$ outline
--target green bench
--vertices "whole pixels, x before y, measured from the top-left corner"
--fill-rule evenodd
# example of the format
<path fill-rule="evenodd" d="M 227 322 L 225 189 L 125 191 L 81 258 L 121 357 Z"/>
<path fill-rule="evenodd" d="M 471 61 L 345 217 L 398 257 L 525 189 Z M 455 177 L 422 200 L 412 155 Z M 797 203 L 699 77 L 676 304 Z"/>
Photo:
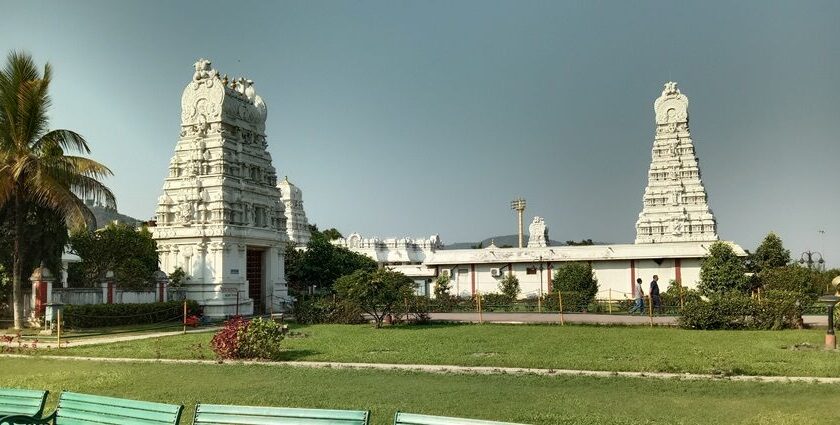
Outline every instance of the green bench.
<path fill-rule="evenodd" d="M 61 394 L 56 411 L 48 417 L 42 418 L 19 416 L 9 417 L 13 420 L 7 423 L 28 425 L 41 424 L 68 425 L 100 424 L 107 425 L 177 425 L 184 406 L 117 398 L 75 393 L 66 391 Z"/>
<path fill-rule="evenodd" d="M 205 404 L 197 404 L 192 425 L 281 425 L 285 424 L 304 425 L 369 425 L 370 411 L 288 408 Z"/>
<path fill-rule="evenodd" d="M 451 417 L 436 416 L 398 412 L 395 416 L 394 425 L 519 425 L 521 424 L 472 419 L 467 419 Z"/>
<path fill-rule="evenodd" d="M 38 417 L 42 414 L 48 391 L 40 390 L 19 389 L 7 388 L 0 388 L 0 424 L 13 424 L 12 419 L 7 417 L 17 416 Z"/>

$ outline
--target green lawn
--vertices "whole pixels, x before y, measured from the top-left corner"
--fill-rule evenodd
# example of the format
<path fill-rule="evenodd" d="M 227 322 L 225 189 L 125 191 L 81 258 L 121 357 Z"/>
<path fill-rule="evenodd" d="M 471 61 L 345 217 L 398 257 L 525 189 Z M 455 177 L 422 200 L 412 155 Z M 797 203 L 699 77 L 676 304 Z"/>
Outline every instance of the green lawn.
<path fill-rule="evenodd" d="M 285 339 L 286 360 L 429 364 L 607 370 L 612 371 L 647 371 L 800 376 L 840 376 L 840 351 L 822 351 L 824 331 L 817 330 L 793 331 L 693 331 L 669 328 L 536 325 L 441 325 L 407 326 L 378 329 L 365 325 L 329 325 L 293 326 L 293 330 L 305 336 Z M 48 351 L 55 354 L 114 357 L 157 358 L 215 358 L 208 345 L 213 334 L 203 333 L 103 345 Z"/>
<path fill-rule="evenodd" d="M 97 394 L 187 405 L 182 424 L 189 424 L 195 402 L 321 408 L 372 409 L 374 424 L 390 424 L 396 410 L 549 425 L 562 424 L 815 424 L 840 422 L 840 410 L 836 409 L 838 385 L 799 383 L 755 383 L 720 381 L 687 381 L 654 379 L 433 374 L 383 371 L 295 368 L 283 366 L 128 364 L 111 364 L 88 361 L 6 358 L 0 371 L 0 386 L 50 389 L 50 412 L 61 389 Z"/>

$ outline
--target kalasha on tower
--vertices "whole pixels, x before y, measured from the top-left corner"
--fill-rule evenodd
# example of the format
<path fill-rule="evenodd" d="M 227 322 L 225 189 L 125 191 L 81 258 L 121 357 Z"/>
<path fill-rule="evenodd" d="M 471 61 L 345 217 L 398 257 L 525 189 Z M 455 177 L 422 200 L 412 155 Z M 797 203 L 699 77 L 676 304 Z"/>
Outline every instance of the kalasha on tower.
<path fill-rule="evenodd" d="M 252 81 L 242 78 L 230 80 L 212 68 L 210 61 L 202 59 L 195 63 L 195 71 L 182 96 L 181 131 L 157 207 L 153 237 L 157 240 L 161 269 L 169 274 L 179 267 L 189 276 L 183 287 L 187 298 L 198 301 L 207 316 L 226 316 L 236 314 L 257 314 L 277 310 L 284 306 L 288 296 L 284 275 L 284 251 L 287 240 L 284 209 L 265 135 L 266 105 L 256 92 Z"/>
<path fill-rule="evenodd" d="M 654 103 L 656 130 L 652 151 L 652 159 L 648 175 L 648 184 L 645 190 L 643 200 L 643 208 L 636 223 L 636 244 L 657 243 L 661 242 L 718 241 L 715 217 L 709 207 L 706 192 L 702 182 L 698 161 L 689 130 L 688 98 L 680 92 L 675 82 L 665 83 L 663 93 Z"/>

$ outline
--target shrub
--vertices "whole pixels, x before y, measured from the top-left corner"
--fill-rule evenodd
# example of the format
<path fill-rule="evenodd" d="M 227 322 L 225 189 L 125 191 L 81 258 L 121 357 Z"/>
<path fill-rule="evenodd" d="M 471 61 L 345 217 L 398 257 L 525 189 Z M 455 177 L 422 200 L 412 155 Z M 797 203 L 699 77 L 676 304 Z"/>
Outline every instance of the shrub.
<path fill-rule="evenodd" d="M 752 327 L 759 329 L 770 329 L 774 330 L 790 328 L 802 328 L 802 315 L 805 307 L 810 304 L 805 301 L 811 298 L 807 295 L 796 291 L 772 290 L 768 290 L 763 294 L 762 298 L 754 300 L 754 313 Z"/>
<path fill-rule="evenodd" d="M 221 359 L 257 359 L 278 360 L 282 353 L 280 344 L 285 334 L 285 327 L 269 319 L 256 318 L 249 321 L 239 316 L 235 316 L 225 322 L 222 328 L 212 337 L 211 344 L 214 353 Z"/>
<path fill-rule="evenodd" d="M 223 328 L 216 332 L 211 340 L 211 347 L 218 358 L 223 359 L 235 359 L 240 358 L 240 345 L 239 347 L 240 336 L 244 331 L 247 326 L 247 321 L 240 316 L 235 316 L 224 322 Z"/>
<path fill-rule="evenodd" d="M 169 288 L 179 288 L 190 278 L 186 274 L 182 267 L 178 266 L 169 276 Z"/>
<path fill-rule="evenodd" d="M 332 296 L 302 296 L 297 298 L 293 306 L 293 314 L 296 322 L 303 324 L 336 323 L 341 324 L 358 324 L 367 322 L 363 316 L 364 312 L 354 305 L 343 300 L 339 300 Z"/>
<path fill-rule="evenodd" d="M 362 310 L 374 319 L 377 328 L 381 327 L 385 317 L 392 314 L 395 308 L 407 298 L 414 295 L 415 284 L 413 280 L 402 273 L 388 269 L 379 269 L 372 272 L 365 270 L 359 270 L 351 274 L 340 277 L 335 283 L 334 287 L 339 297 Z"/>
<path fill-rule="evenodd" d="M 793 265 L 784 267 L 763 270 L 759 275 L 764 290 L 768 292 L 771 290 L 776 290 L 793 292 L 797 292 L 808 298 L 800 300 L 803 303 L 812 304 L 821 295 L 825 292 L 825 285 L 819 277 L 820 273 L 802 266 Z"/>
<path fill-rule="evenodd" d="M 508 311 L 512 309 L 514 300 L 509 295 L 497 293 L 489 293 L 481 295 L 481 303 L 483 311 Z"/>
<path fill-rule="evenodd" d="M 661 293 L 660 295 L 663 308 L 674 308 L 678 309 L 682 306 L 701 300 L 701 296 L 698 290 L 684 287 L 678 284 L 675 280 L 671 280 L 666 291 Z"/>
<path fill-rule="evenodd" d="M 413 323 L 427 323 L 431 321 L 430 313 L 431 309 L 431 301 L 425 296 L 416 295 L 405 299 L 404 303 L 395 306 L 392 318 L 392 323 L 400 323 L 404 322 Z"/>
<path fill-rule="evenodd" d="M 149 324 L 171 322 L 180 322 L 184 319 L 183 314 L 183 301 L 172 301 L 160 303 L 126 304 L 65 305 L 62 314 L 62 321 L 67 328 L 84 328 L 127 325 Z M 199 315 L 199 307 L 196 301 L 187 300 L 187 315 Z"/>
<path fill-rule="evenodd" d="M 555 297 L 557 291 L 563 292 L 563 307 L 564 311 L 583 311 L 589 304 L 593 302 L 598 291 L 598 283 L 590 263 L 569 263 L 560 266 L 552 280 L 552 284 Z"/>
<path fill-rule="evenodd" d="M 511 303 L 517 299 L 519 294 L 521 291 L 520 284 L 518 279 L 515 275 L 511 274 L 507 274 L 504 278 L 502 278 L 498 285 L 499 290 L 501 294 L 508 298 L 508 302 L 507 304 Z"/>
<path fill-rule="evenodd" d="M 714 296 L 708 301 L 697 300 L 686 304 L 679 319 L 679 325 L 684 328 L 709 330 L 714 329 L 742 329 L 749 326 L 748 318 L 753 315 L 753 302 L 751 298 L 740 294 L 732 293 L 724 296 Z"/>
<path fill-rule="evenodd" d="M 278 360 L 282 354 L 281 343 L 284 337 L 285 329 L 283 326 L 269 319 L 255 318 L 248 322 L 244 329 L 238 335 L 239 339 L 238 344 L 240 358 L 251 359 L 255 359 Z"/>

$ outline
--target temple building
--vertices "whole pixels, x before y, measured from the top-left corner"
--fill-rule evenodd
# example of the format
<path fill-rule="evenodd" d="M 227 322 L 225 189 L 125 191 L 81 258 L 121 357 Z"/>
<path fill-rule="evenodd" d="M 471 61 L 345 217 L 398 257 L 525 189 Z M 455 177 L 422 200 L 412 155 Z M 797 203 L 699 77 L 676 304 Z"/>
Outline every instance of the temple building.
<path fill-rule="evenodd" d="M 289 242 L 298 247 L 304 247 L 309 241 L 311 236 L 308 223 L 303 206 L 302 191 L 285 177 L 277 186 L 281 196 L 281 200 L 285 208 L 286 226 Z"/>
<path fill-rule="evenodd" d="M 438 235 L 432 235 L 426 239 L 421 238 L 413 239 L 407 237 L 382 239 L 375 238 L 363 238 L 359 233 L 354 233 L 345 238 L 340 238 L 332 241 L 333 244 L 370 257 L 382 265 L 403 273 L 412 278 L 417 285 L 418 293 L 424 295 L 429 294 L 430 285 L 435 275 L 435 269 L 425 266 L 426 260 L 436 251 L 444 247 Z"/>
<path fill-rule="evenodd" d="M 658 275 L 662 292 L 666 290 L 670 281 L 678 282 L 684 287 L 695 288 L 699 280 L 701 261 L 708 253 L 709 246 L 718 239 L 716 221 L 709 207 L 688 125 L 688 98 L 677 89 L 677 83 L 669 82 L 654 103 L 655 133 L 647 187 L 643 196 L 643 207 L 636 224 L 636 239 L 634 244 L 589 245 L 585 246 L 550 246 L 547 226 L 542 218 L 535 217 L 530 226 L 527 248 L 500 248 L 492 244 L 484 249 L 446 249 L 441 246 L 412 245 L 407 239 L 402 244 L 362 239 L 356 234 L 334 243 L 371 257 L 383 265 L 403 271 L 418 283 L 417 293 L 430 294 L 434 278 L 444 273 L 451 277 L 453 295 L 465 296 L 498 291 L 499 282 L 506 275 L 515 275 L 519 280 L 523 297 L 532 297 L 551 292 L 551 280 L 555 269 L 568 262 L 587 262 L 592 265 L 600 290 L 596 297 L 617 299 L 633 297 L 634 280 L 643 278 L 645 291 L 654 274 Z M 727 242 L 741 257 L 747 254 L 737 244 Z"/>
<path fill-rule="evenodd" d="M 656 130 L 652 151 L 652 159 L 648 174 L 648 184 L 643 197 L 643 208 L 636 224 L 636 243 L 701 241 L 705 242 L 718 240 L 715 218 L 709 208 L 706 192 L 701 179 L 701 175 L 694 147 L 689 130 L 688 98 L 679 91 L 676 83 L 669 82 L 658 99 L 654 103 Z"/>
<path fill-rule="evenodd" d="M 209 61 L 202 59 L 195 63 L 195 73 L 181 96 L 181 131 L 158 204 L 153 235 L 157 242 L 161 269 L 168 274 L 180 267 L 188 277 L 184 285 L 186 296 L 202 305 L 206 315 L 218 317 L 238 314 L 256 314 L 277 310 L 286 305 L 288 298 L 284 274 L 284 250 L 287 239 L 285 210 L 271 157 L 267 150 L 265 127 L 267 108 L 251 80 L 240 78 L 230 80 L 213 69 Z"/>

